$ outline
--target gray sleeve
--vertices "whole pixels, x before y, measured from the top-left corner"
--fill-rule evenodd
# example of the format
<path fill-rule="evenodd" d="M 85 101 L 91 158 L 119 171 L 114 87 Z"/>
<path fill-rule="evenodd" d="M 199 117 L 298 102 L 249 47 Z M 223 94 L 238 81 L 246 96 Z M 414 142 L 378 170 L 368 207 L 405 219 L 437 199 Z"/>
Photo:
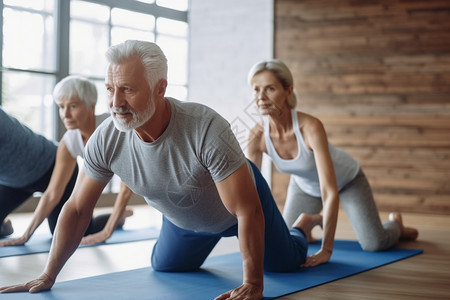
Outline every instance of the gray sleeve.
<path fill-rule="evenodd" d="M 239 144 L 227 121 L 218 115 L 217 117 L 213 118 L 207 127 L 204 138 L 203 143 L 201 159 L 208 169 L 214 182 L 222 181 L 234 172 L 246 162 L 245 157 Z"/>
<path fill-rule="evenodd" d="M 96 130 L 88 141 L 85 148 L 84 157 L 84 169 L 87 175 L 91 178 L 97 181 L 102 182 L 107 182 L 111 179 L 114 174 L 110 169 L 106 161 L 106 150 L 105 140 L 101 134 L 102 130 Z"/>

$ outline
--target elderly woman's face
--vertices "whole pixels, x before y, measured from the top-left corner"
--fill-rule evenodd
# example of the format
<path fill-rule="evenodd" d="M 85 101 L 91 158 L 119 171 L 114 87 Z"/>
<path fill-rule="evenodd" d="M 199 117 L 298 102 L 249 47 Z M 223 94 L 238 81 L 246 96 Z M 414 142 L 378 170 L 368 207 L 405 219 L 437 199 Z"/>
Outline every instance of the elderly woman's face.
<path fill-rule="evenodd" d="M 77 129 L 81 127 L 87 123 L 88 118 L 95 114 L 93 106 L 90 108 L 86 106 L 85 102 L 82 101 L 75 97 L 73 98 L 63 98 L 57 102 L 59 109 L 59 115 L 67 130 L 68 129 Z"/>
<path fill-rule="evenodd" d="M 279 113 L 287 104 L 287 100 L 290 95 L 290 91 L 285 89 L 275 74 L 270 71 L 263 71 L 254 75 L 251 81 L 251 86 L 253 90 L 253 96 L 257 106 L 260 113 L 264 115 L 268 115 L 274 113 Z"/>

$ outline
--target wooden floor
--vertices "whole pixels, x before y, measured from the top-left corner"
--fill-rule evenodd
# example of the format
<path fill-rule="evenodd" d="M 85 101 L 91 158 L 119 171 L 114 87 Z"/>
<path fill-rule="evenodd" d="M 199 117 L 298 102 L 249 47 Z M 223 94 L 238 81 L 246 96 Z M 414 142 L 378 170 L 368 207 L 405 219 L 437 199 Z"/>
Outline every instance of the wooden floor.
<path fill-rule="evenodd" d="M 421 248 L 425 250 L 423 254 L 363 273 L 280 298 L 286 300 L 303 299 L 450 299 L 450 216 L 404 214 L 404 223 L 413 225 L 419 229 L 419 241 L 399 244 L 405 248 Z M 134 243 L 92 247 L 77 250 L 66 265 L 56 281 L 62 281 L 150 266 L 150 254 L 154 241 L 144 241 Z M 36 254 L 24 256 L 0 258 L 0 286 L 25 282 L 39 275 L 45 264 L 48 254 Z M 135 228 L 154 225 L 159 227 L 161 221 L 160 214 L 150 207 L 146 206 L 134 206 L 135 213 L 126 223 L 126 228 Z M 341 211 L 337 230 L 336 239 L 356 239 L 345 213 Z M 238 245 L 235 238 L 225 238 L 220 242 L 211 255 L 218 255 L 238 251 Z M 11 216 L 17 232 L 21 232 L 26 225 L 30 214 L 16 214 Z M 46 223 L 37 230 L 41 232 L 48 231 Z M 382 220 L 387 219 L 387 213 L 381 213 Z M 321 234 L 317 228 L 316 235 Z"/>

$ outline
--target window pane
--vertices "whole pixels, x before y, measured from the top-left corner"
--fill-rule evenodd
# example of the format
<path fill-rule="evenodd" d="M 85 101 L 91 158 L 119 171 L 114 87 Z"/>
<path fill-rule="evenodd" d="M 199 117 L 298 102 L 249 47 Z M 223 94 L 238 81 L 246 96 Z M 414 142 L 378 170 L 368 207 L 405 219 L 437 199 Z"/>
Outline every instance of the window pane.
<path fill-rule="evenodd" d="M 157 29 L 158 33 L 182 37 L 187 37 L 188 29 L 188 24 L 185 22 L 178 21 L 164 18 L 158 18 L 157 21 Z"/>
<path fill-rule="evenodd" d="M 111 15 L 113 27 L 111 31 L 111 44 L 117 44 L 130 39 L 149 41 L 154 41 L 154 34 L 155 20 L 154 16 L 134 12 L 121 9 L 113 9 Z"/>
<path fill-rule="evenodd" d="M 55 0 L 3 0 L 4 4 L 7 5 L 15 6 L 20 7 L 34 9 L 43 11 L 52 12 L 54 9 L 54 4 Z"/>
<path fill-rule="evenodd" d="M 71 18 L 75 18 L 84 20 L 100 22 L 101 23 L 107 23 L 109 20 L 109 9 L 107 6 L 86 2 L 85 1 L 71 0 L 70 11 Z"/>
<path fill-rule="evenodd" d="M 70 26 L 70 73 L 82 74 L 86 76 L 98 76 L 103 77 L 106 69 L 106 64 L 105 53 L 108 47 L 108 29 L 107 25 L 99 25 L 78 21 L 71 21 Z"/>
<path fill-rule="evenodd" d="M 7 67 L 48 71 L 55 71 L 55 48 L 54 21 L 52 15 L 44 15 L 5 8 L 3 13 L 4 17 L 4 24 L 3 31 L 4 35 L 3 46 L 3 65 Z"/>
<path fill-rule="evenodd" d="M 55 83 L 53 76 L 44 75 L 21 72 L 15 72 L 7 71 L 3 73 L 2 106 L 6 111 L 17 118 L 33 130 L 38 133 L 42 134 L 51 140 L 53 137 L 53 106 L 52 91 Z"/>
<path fill-rule="evenodd" d="M 178 10 L 183 11 L 187 11 L 188 9 L 188 0 L 158 0 L 156 1 L 157 5 L 161 6 Z"/>
<path fill-rule="evenodd" d="M 148 3 L 151 4 L 149 3 L 153 3 L 156 1 L 154 0 L 137 0 L 139 2 Z"/>
<path fill-rule="evenodd" d="M 154 30 L 155 20 L 154 16 L 120 9 L 114 8 L 111 12 L 111 20 L 113 25 L 117 25 L 125 27 L 133 28 L 143 30 Z"/>
<path fill-rule="evenodd" d="M 178 38 L 174 38 L 160 35 L 157 38 L 157 43 L 165 53 L 168 60 L 168 83 L 176 85 L 187 85 L 187 63 L 188 45 L 187 40 Z"/>
<path fill-rule="evenodd" d="M 136 30 L 134 29 L 130 29 L 118 27 L 113 27 L 111 31 L 111 44 L 113 45 L 118 44 L 127 40 L 141 40 L 145 41 L 154 42 L 154 36 L 153 32 Z"/>

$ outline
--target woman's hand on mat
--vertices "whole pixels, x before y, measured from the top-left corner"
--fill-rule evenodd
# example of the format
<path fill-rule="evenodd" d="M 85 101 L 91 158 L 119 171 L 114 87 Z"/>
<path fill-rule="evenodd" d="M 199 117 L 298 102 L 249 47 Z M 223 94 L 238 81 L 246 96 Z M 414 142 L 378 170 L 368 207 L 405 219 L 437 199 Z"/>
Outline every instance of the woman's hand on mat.
<path fill-rule="evenodd" d="M 254 299 L 257 300 L 262 299 L 263 295 L 263 286 L 247 283 L 243 284 L 237 288 L 229 291 L 215 298 L 215 300 L 241 299 L 246 299 L 250 300 Z"/>
<path fill-rule="evenodd" d="M 331 256 L 331 251 L 327 251 L 319 250 L 318 252 L 312 255 L 307 257 L 305 263 L 300 266 L 302 267 L 313 267 L 328 262 Z"/>
<path fill-rule="evenodd" d="M 105 242 L 111 235 L 102 230 L 103 231 L 97 232 L 98 233 L 88 235 L 82 238 L 80 245 L 84 245 L 101 243 Z"/>
<path fill-rule="evenodd" d="M 27 283 L 23 284 L 16 285 L 3 287 L 0 288 L 0 293 L 25 292 L 27 292 L 34 293 L 51 289 L 55 281 L 55 280 L 50 277 L 46 274 L 44 273 L 38 278 Z"/>
<path fill-rule="evenodd" d="M 11 239 L 0 242 L 0 246 L 15 246 L 24 245 L 28 240 L 29 239 L 23 236 L 22 237 Z"/>

